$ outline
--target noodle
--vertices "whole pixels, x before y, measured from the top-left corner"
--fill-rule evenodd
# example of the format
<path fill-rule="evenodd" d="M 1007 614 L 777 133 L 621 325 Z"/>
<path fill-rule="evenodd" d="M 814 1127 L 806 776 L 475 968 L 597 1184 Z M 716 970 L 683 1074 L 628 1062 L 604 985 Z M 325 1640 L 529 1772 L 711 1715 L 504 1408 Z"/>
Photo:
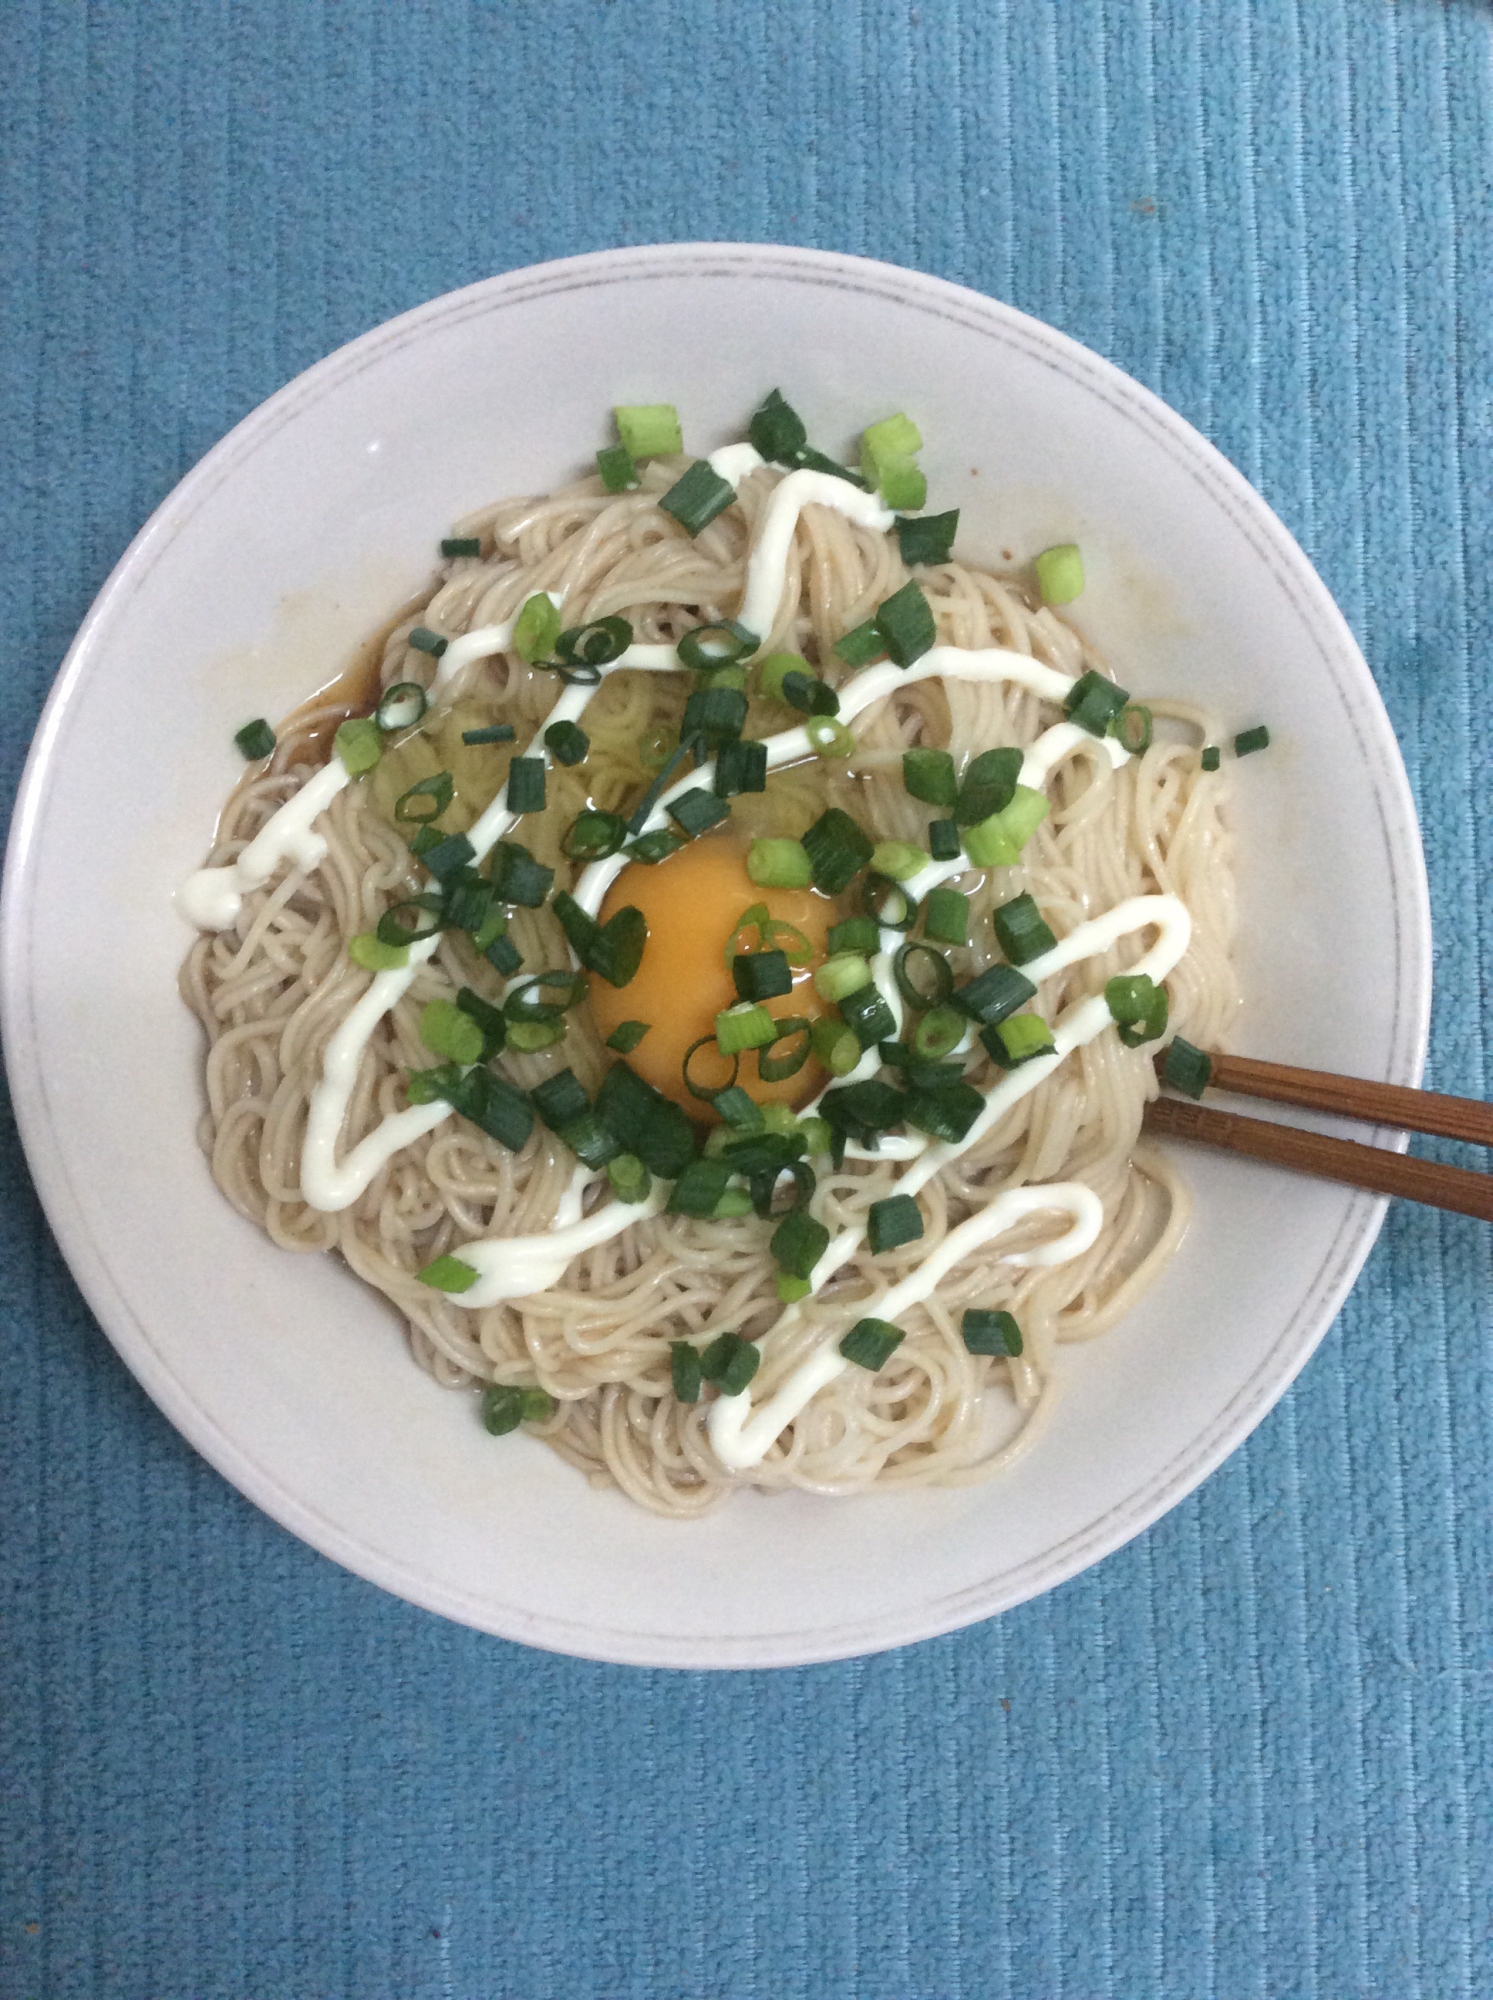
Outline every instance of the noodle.
<path fill-rule="evenodd" d="M 426 881 L 390 816 L 393 797 L 419 775 L 451 768 L 457 788 L 441 830 L 469 829 L 500 783 L 508 751 L 461 749 L 460 728 L 507 720 L 523 742 L 555 704 L 556 677 L 508 652 L 467 666 L 372 779 L 340 790 L 318 822 L 326 857 L 247 894 L 237 922 L 194 943 L 180 980 L 209 1038 L 203 1141 L 224 1195 L 286 1250 L 335 1251 L 406 1316 L 416 1359 L 445 1385 L 537 1384 L 556 1400 L 553 1416 L 534 1427 L 569 1464 L 661 1514 L 693 1516 L 739 1485 L 834 1493 L 988 1478 L 1030 1441 L 1052 1407 L 1056 1347 L 1101 1333 L 1132 1307 L 1177 1248 L 1189 1212 L 1184 1188 L 1139 1132 L 1155 1084 L 1153 1046 L 1127 1050 L 1111 1032 L 1085 1043 L 922 1189 L 923 1237 L 878 1257 L 861 1247 L 814 1296 L 783 1316 L 765 1227 L 649 1213 L 585 1252 L 546 1290 L 472 1309 L 418 1281 L 418 1271 L 477 1238 L 544 1235 L 571 1189 L 574 1157 L 542 1124 L 515 1155 L 463 1118 L 447 1117 L 390 1157 L 344 1209 L 313 1209 L 300 1190 L 309 1103 L 333 1034 L 369 983 L 347 945 Z M 1168 978 L 1172 1027 L 1205 1048 L 1225 1040 L 1237 1000 L 1230 959 L 1234 914 L 1224 780 L 1199 777 L 1200 714 L 1182 703 L 1154 701 L 1156 740 L 1118 767 L 1095 738 L 1062 760 L 1047 786 L 1052 809 L 1013 867 L 965 873 L 973 940 L 989 937 L 991 910 L 1027 890 L 1058 937 L 1132 897 L 1178 896 L 1192 916 L 1191 946 Z M 680 465 L 653 461 L 639 491 L 609 495 L 592 476 L 546 497 L 503 501 L 455 525 L 494 553 L 453 563 L 417 621 L 449 635 L 509 620 L 536 591 L 563 594 L 568 625 L 623 613 L 642 643 L 667 643 L 738 610 L 757 527 L 780 475 L 764 469 L 742 479 L 738 501 L 690 541 L 656 506 Z M 1039 1217 L 968 1257 L 898 1321 L 906 1337 L 882 1369 L 848 1368 L 816 1393 L 756 1466 L 730 1472 L 711 1445 L 708 1402 L 678 1403 L 671 1390 L 670 1343 L 729 1328 L 756 1339 L 778 1324 L 752 1392 L 757 1405 L 1005 1189 L 1057 1181 L 1086 1183 L 1104 1206 L 1099 1238 L 1068 1263 L 1023 1269 L 1010 1255 L 1053 1235 Z M 929 814 L 901 784 L 901 751 L 923 743 L 950 748 L 956 760 L 996 744 L 1032 745 L 1052 719 L 1052 704 L 1014 683 L 913 678 L 857 719 L 853 757 L 780 770 L 763 793 L 733 799 L 737 832 L 794 836 L 828 805 L 843 805 L 878 840 L 923 841 Z M 585 706 L 586 763 L 548 771 L 548 810 L 524 822 L 524 839 L 564 888 L 575 881 L 558 836 L 585 805 L 629 813 L 651 778 L 641 745 L 679 726 L 689 675 L 616 670 Z M 762 649 L 800 651 L 843 684 L 832 646 L 908 579 L 893 538 L 808 505 L 792 537 L 783 602 Z M 1073 677 L 1101 665 L 1081 635 L 1008 579 L 954 561 L 919 572 L 944 646 L 1009 649 Z M 468 986 L 499 1004 L 504 986 L 462 933 L 448 930 L 373 1034 L 351 1090 L 342 1153 L 405 1105 L 406 1075 L 430 1061 L 418 1029 L 423 1005 Z M 225 808 L 212 861 L 229 863 L 321 763 L 329 718 L 312 707 L 282 731 L 273 760 L 241 784 Z M 895 1190 L 900 1166 L 891 1155 L 822 1165 L 813 1210 L 835 1236 Z M 558 1050 L 503 1056 L 504 1073 L 525 1089 L 568 1064 L 593 1096 L 610 1061 L 583 1007 Z M 1036 1005 L 1048 1022 L 1141 957 L 1130 936 L 1043 982 Z M 1010 1310 L 1026 1336 L 1019 1358 L 970 1354 L 958 1330 L 965 1306 Z M 528 969 L 571 962 L 549 907 L 514 911 L 511 932 Z M 385 644 L 381 682 L 432 681 L 435 662 L 410 646 L 407 618 Z M 768 735 L 782 711 L 753 698 L 746 734 Z"/>

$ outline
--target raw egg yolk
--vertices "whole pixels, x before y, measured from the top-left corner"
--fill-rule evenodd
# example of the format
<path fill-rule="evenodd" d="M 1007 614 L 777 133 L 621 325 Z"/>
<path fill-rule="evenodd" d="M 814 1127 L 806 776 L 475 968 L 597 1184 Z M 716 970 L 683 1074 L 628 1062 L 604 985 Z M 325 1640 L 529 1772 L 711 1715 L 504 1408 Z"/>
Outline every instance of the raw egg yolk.
<path fill-rule="evenodd" d="M 770 916 L 797 927 L 813 947 L 809 960 L 790 964 L 794 990 L 764 1002 L 774 1016 L 818 1018 L 827 1011 L 812 985 L 812 968 L 824 959 L 827 929 L 840 915 L 833 901 L 813 891 L 758 887 L 745 872 L 746 845 L 729 834 L 698 838 L 656 865 L 633 862 L 617 877 L 600 911 L 602 922 L 628 904 L 642 910 L 649 931 L 639 970 L 624 988 L 592 976 L 589 1003 L 603 1040 L 625 1021 L 648 1022 L 650 1031 L 626 1059 L 637 1073 L 701 1122 L 714 1122 L 714 1112 L 684 1086 L 683 1065 L 691 1045 L 715 1034 L 716 1015 L 740 999 L 724 953 L 746 910 L 764 904 Z M 802 1105 L 822 1087 L 825 1072 L 812 1056 L 794 1076 L 774 1083 L 759 1079 L 755 1050 L 742 1054 L 737 1081 L 758 1104 Z M 708 1083 L 726 1075 L 725 1064 L 709 1050 L 699 1051 L 694 1072 Z M 743 941 L 756 948 L 756 933 L 746 932 Z"/>

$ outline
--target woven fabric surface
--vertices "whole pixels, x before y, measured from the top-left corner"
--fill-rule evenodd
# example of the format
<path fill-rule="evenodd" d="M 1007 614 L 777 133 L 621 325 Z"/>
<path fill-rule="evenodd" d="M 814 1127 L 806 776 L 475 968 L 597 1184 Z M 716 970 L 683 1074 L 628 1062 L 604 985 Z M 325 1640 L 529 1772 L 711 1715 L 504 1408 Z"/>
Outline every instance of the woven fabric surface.
<path fill-rule="evenodd" d="M 136 1388 L 84 1308 L 42 1220 L 12 1133 L 0 1154 L 3 1359 L 0 1996 L 277 2000 L 326 1995 L 908 2000 L 908 1996 L 1304 1996 L 1444 2000 L 1493 1992 L 1490 1243 L 1487 1226 L 1401 1205 L 1319 1355 L 1247 1446 L 1147 1535 L 1064 1588 L 990 1624 L 886 1657 L 805 1671 L 707 1677 L 586 1666 L 478 1636 L 394 1601 L 292 1541 L 196 1458 Z M 11 692 L 0 715 L 0 786 L 9 800 L 45 693 L 81 615 L 145 514 L 224 431 L 295 372 L 389 315 L 488 273 L 606 245 L 692 238 L 775 240 L 869 254 L 959 280 L 1055 323 L 1151 385 L 1234 459 L 1298 535 L 1347 614 L 1385 695 L 1423 816 L 1437 939 L 1432 1085 L 1486 1096 L 1493 990 L 1493 367 L 1493 14 L 1477 0 L 813 0 L 782 8 L 747 0 L 10 0 L 0 11 L 0 611 Z"/>

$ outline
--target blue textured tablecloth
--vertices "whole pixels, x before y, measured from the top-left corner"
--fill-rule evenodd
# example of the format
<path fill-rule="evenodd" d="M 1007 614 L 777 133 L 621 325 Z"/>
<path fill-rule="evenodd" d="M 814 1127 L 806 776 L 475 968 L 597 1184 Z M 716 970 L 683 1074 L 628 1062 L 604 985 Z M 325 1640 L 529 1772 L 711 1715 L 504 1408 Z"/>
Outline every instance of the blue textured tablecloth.
<path fill-rule="evenodd" d="M 1441 1996 L 1490 1994 L 1490 1231 L 1402 1205 L 1321 1353 L 1246 1448 L 1147 1536 L 1048 1598 L 959 1636 L 865 1662 L 782 1674 L 676 1675 L 582 1665 L 483 1638 L 393 1601 L 290 1540 L 201 1464 L 134 1386 L 84 1309 L 48 1236 L 11 1134 L 3 1151 L 3 1823 L 0 1827 L 0 1995 L 199 2000 L 199 1996 L 713 1996 L 1167 1996 Z M 1490 881 L 1493 18 L 1480 0 L 811 0 L 775 7 L 744 0 L 137 0 L 8 0 L 0 10 L 0 624 L 8 652 L 0 779 L 8 800 L 48 684 L 86 606 L 141 519 L 224 430 L 296 371 L 390 314 L 493 271 L 609 244 L 688 238 L 761 238 L 863 252 L 964 281 L 1063 327 L 1154 387 L 1236 461 L 1299 535 L 1354 625 L 1389 705 L 1423 814 L 1438 944 L 1431 1083 L 1486 1095 L 1493 966 Z"/>

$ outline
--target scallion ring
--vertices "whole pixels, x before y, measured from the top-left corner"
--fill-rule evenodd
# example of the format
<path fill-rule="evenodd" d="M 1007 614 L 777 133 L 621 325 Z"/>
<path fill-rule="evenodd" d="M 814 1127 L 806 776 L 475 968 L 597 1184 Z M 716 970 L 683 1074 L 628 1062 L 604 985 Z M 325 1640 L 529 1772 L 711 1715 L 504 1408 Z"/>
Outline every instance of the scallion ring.
<path fill-rule="evenodd" d="M 850 757 L 855 747 L 855 739 L 847 726 L 830 715 L 812 716 L 804 726 L 807 739 L 818 757 L 825 759 Z"/>
<path fill-rule="evenodd" d="M 397 821 L 422 825 L 429 824 L 439 818 L 450 805 L 454 794 L 454 781 L 450 771 L 442 771 L 418 781 L 399 797 L 394 806 L 394 816 Z"/>
<path fill-rule="evenodd" d="M 587 983 L 584 973 L 558 970 L 546 970 L 525 978 L 506 997 L 503 1008 L 504 1016 L 511 1022 L 544 1023 L 556 1021 L 586 993 Z M 564 996 L 557 999 L 540 998 L 540 989 L 551 988 Z"/>
<path fill-rule="evenodd" d="M 806 1017 L 792 1016 L 777 1021 L 778 1033 L 773 1042 L 757 1050 L 758 1077 L 765 1083 L 776 1083 L 796 1075 L 807 1061 L 812 1045 L 812 1023 Z M 773 1054 L 784 1042 L 797 1043 L 782 1054 Z"/>
<path fill-rule="evenodd" d="M 912 929 L 917 919 L 918 905 L 897 882 L 881 876 L 868 875 L 862 886 L 862 906 L 879 927 L 904 932 Z"/>
<path fill-rule="evenodd" d="M 700 626 L 687 633 L 678 641 L 677 650 L 681 663 L 694 671 L 705 672 L 748 658 L 760 645 L 760 638 L 733 619 Z"/>
<path fill-rule="evenodd" d="M 900 946 L 893 961 L 893 971 L 900 994 L 908 1006 L 922 1012 L 942 1006 L 951 997 L 954 982 L 952 970 L 946 957 L 932 946 L 920 941 Z M 919 974 L 919 966 L 926 968 L 926 974 Z"/>
<path fill-rule="evenodd" d="M 562 850 L 570 860 L 586 862 L 607 858 L 619 851 L 626 838 L 626 824 L 619 814 L 588 808 L 579 813 L 562 839 Z"/>
<path fill-rule="evenodd" d="M 419 683 L 406 681 L 394 684 L 385 691 L 377 707 L 376 720 L 379 728 L 386 733 L 402 730 L 419 722 L 426 712 L 429 704 L 425 689 Z"/>
<path fill-rule="evenodd" d="M 568 668 L 605 666 L 617 660 L 633 642 L 633 627 L 627 619 L 611 616 L 561 632 L 555 643 L 556 655 L 561 664 Z"/>
<path fill-rule="evenodd" d="M 686 1050 L 682 1065 L 683 1080 L 690 1095 L 706 1103 L 713 1103 L 714 1099 L 725 1090 L 735 1086 L 740 1067 L 740 1055 L 725 1057 L 720 1050 L 715 1034 L 711 1034 L 698 1039 Z M 718 1062 L 730 1061 L 730 1074 L 725 1082 L 715 1081 L 708 1084 L 696 1081 L 691 1069 L 699 1051 L 709 1049 Z"/>
<path fill-rule="evenodd" d="M 955 1008 L 939 1005 L 929 1010 L 918 1023 L 913 1032 L 912 1044 L 917 1055 L 931 1061 L 936 1061 L 951 1053 L 963 1038 L 968 1026 L 964 1018 Z"/>
<path fill-rule="evenodd" d="M 805 1211 L 817 1185 L 817 1175 L 803 1160 L 796 1160 L 783 1166 L 766 1169 L 750 1176 L 749 1185 L 753 1209 L 762 1219 L 776 1219 L 785 1215 Z M 787 1208 L 777 1206 L 776 1198 L 784 1174 L 793 1176 L 793 1200 Z"/>
<path fill-rule="evenodd" d="M 407 945 L 420 942 L 436 934 L 444 927 L 440 897 L 421 896 L 400 902 L 383 912 L 378 921 L 375 934 L 380 942 L 387 945 Z"/>

